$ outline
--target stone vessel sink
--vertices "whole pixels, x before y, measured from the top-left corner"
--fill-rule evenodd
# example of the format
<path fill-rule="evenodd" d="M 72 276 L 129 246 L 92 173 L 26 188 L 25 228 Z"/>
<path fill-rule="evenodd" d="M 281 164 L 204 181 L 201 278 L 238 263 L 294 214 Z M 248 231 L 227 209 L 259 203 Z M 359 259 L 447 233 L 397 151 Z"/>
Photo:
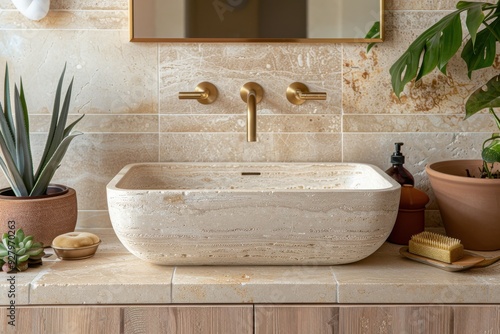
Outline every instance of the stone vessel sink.
<path fill-rule="evenodd" d="M 125 166 L 106 186 L 110 218 L 118 238 L 131 253 L 148 262 L 166 265 L 331 265 L 355 262 L 369 256 L 381 246 L 392 230 L 397 215 L 401 186 L 375 166 L 357 163 L 139 163 Z"/>

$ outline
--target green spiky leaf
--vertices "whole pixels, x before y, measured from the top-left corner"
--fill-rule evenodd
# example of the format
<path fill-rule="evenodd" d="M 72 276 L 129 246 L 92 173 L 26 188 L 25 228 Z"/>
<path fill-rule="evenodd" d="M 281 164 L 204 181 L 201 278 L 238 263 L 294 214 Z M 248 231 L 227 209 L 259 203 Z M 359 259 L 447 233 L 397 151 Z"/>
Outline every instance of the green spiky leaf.
<path fill-rule="evenodd" d="M 29 196 L 38 196 L 44 194 L 55 172 L 59 166 L 72 140 L 77 136 L 83 134 L 80 132 L 74 132 L 62 140 L 56 150 L 51 156 L 50 160 L 46 164 L 44 168 L 41 172 L 33 189 Z"/>
<path fill-rule="evenodd" d="M 7 63 L 5 67 L 4 88 L 4 97 L 5 115 L 6 123 L 10 130 L 10 133 L 13 138 L 14 135 L 14 124 L 12 116 L 11 108 L 10 85 L 9 74 L 8 65 Z M 3 128 L 2 131 L 3 133 Z"/>
<path fill-rule="evenodd" d="M 66 91 L 62 105 L 61 103 L 63 80 L 66 69 L 65 65 L 58 82 L 55 96 L 53 113 L 44 151 L 36 173 L 34 173 L 29 132 L 28 110 L 23 85 L 21 80 L 19 92 L 15 84 L 14 110 L 12 110 L 9 94 L 8 68 L 6 64 L 5 81 L 5 111 L 0 109 L 0 148 L 2 155 L 0 155 L 0 166 L 16 196 L 36 196 L 45 194 L 47 188 L 58 167 L 72 139 L 80 133 L 71 133 L 74 126 L 82 119 L 83 115 L 66 127 L 68 117 L 73 83 L 73 78 Z"/>
<path fill-rule="evenodd" d="M 27 110 L 22 106 L 26 104 L 21 101 L 21 96 L 16 86 L 15 85 L 14 96 L 16 114 L 15 112 L 16 136 L 16 165 L 19 172 L 27 189 L 31 189 L 33 186 L 33 170 L 29 137 L 29 128 L 27 124 L 28 118 Z"/>
<path fill-rule="evenodd" d="M 8 149 L 5 144 L 5 143 L 0 136 L 0 149 L 4 155 L 5 161 L 0 156 L 0 166 L 6 177 L 12 189 L 17 197 L 25 196 L 29 195 L 28 191 L 25 186 L 22 178 L 18 170 L 12 157 L 8 151 Z"/>

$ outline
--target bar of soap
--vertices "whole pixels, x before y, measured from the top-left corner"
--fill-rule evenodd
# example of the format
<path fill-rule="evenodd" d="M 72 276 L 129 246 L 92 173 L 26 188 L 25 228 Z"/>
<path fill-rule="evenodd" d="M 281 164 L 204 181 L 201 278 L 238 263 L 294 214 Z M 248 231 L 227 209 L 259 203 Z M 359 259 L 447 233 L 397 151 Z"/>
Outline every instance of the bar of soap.
<path fill-rule="evenodd" d="M 53 240 L 52 244 L 54 247 L 65 248 L 77 248 L 94 245 L 100 241 L 100 239 L 97 235 L 87 232 L 70 232 L 58 236 Z"/>

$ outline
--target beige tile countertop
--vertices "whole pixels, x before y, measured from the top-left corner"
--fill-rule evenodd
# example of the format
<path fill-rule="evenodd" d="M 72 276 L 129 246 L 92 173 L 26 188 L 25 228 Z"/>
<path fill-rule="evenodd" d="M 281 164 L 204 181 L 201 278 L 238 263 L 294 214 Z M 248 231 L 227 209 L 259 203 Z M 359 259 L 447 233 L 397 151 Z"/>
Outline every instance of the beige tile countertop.
<path fill-rule="evenodd" d="M 14 277 L 15 283 L 15 299 L 17 305 L 90 304 L 131 304 L 270 303 L 375 303 L 436 303 L 441 304 L 500 303 L 500 262 L 486 268 L 478 268 L 460 272 L 448 272 L 403 258 L 399 253 L 400 246 L 386 243 L 374 254 L 357 263 L 335 266 L 233 266 L 229 267 L 211 266 L 175 267 L 153 265 L 138 259 L 124 248 L 110 228 L 85 230 L 100 235 L 102 242 L 95 256 L 88 259 L 73 261 L 58 260 L 55 255 L 45 258 L 42 266 L 24 272 L 11 274 L 1 273 L 0 292 L 0 305 L 7 305 L 11 299 L 8 293 L 12 287 L 7 279 Z M 50 254 L 52 249 L 45 251 Z"/>

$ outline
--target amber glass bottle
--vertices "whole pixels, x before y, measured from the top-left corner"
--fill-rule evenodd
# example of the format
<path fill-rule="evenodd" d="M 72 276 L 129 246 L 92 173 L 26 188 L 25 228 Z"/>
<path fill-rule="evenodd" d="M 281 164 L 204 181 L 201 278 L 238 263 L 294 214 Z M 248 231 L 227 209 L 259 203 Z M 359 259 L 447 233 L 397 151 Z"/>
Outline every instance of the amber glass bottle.
<path fill-rule="evenodd" d="M 414 179 L 412 175 L 403 165 L 405 161 L 405 157 L 401 152 L 401 146 L 403 145 L 402 141 L 395 144 L 395 151 L 392 155 L 390 160 L 392 165 L 393 166 L 386 170 L 386 172 L 389 175 L 395 180 L 402 185 L 406 184 L 410 185 L 414 185 Z"/>

